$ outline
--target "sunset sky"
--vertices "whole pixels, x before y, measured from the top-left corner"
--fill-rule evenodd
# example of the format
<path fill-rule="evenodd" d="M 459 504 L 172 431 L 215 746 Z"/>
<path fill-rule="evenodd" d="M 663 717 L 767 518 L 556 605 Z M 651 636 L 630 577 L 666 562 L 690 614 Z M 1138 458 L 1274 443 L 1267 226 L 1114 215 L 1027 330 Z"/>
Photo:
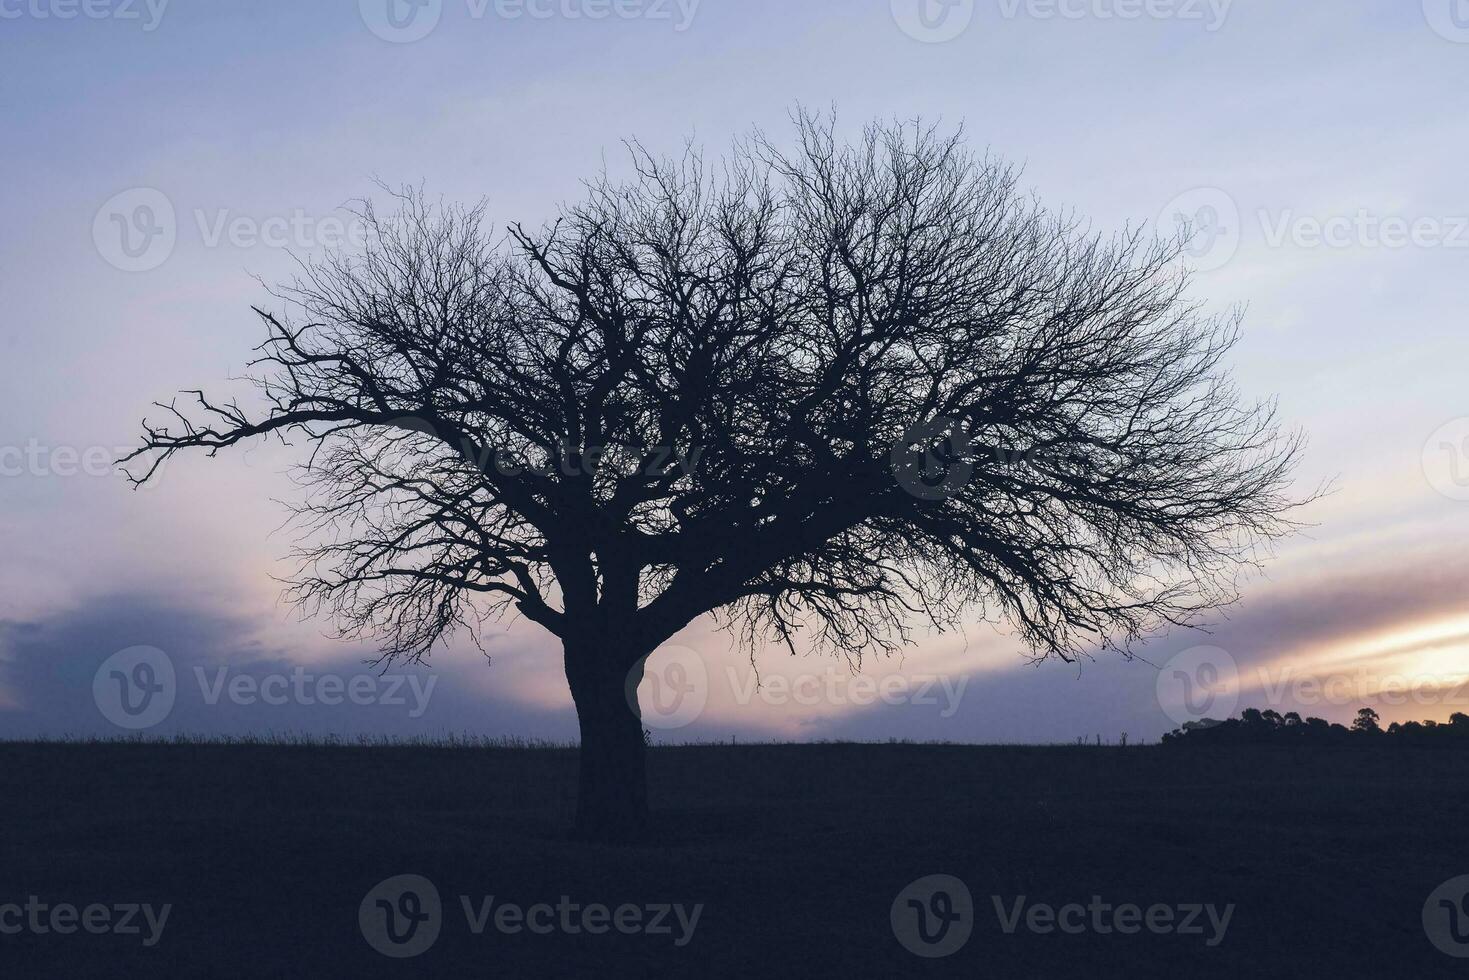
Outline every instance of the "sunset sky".
<path fill-rule="evenodd" d="M 779 138 L 793 105 L 835 106 L 843 123 L 918 115 L 965 127 L 971 142 L 1024 165 L 1024 183 L 1051 207 L 1076 209 L 1103 231 L 1147 221 L 1170 233 L 1180 212 L 1202 224 L 1195 295 L 1213 310 L 1248 304 L 1235 372 L 1248 397 L 1278 397 L 1282 420 L 1308 433 L 1299 490 L 1335 489 L 1299 516 L 1307 522 L 1204 635 L 1176 632 L 1138 648 L 1139 658 L 1031 665 L 1001 624 L 918 638 L 901 659 L 864 661 L 876 698 L 841 662 L 768 649 L 754 659 L 767 687 L 751 693 L 752 665 L 724 636 L 698 623 L 675 641 L 707 671 L 703 712 L 658 739 L 839 738 L 1028 742 L 1157 737 L 1180 721 L 1158 678 L 1165 663 L 1232 667 L 1226 701 L 1345 720 L 1369 702 L 1388 720 L 1469 712 L 1469 379 L 1469 134 L 1461 107 L 1469 76 L 1469 10 L 1457 0 L 1310 4 L 1260 0 L 1158 0 L 1143 17 L 1129 0 L 961 0 L 922 21 L 907 0 L 628 0 L 620 6 L 577 0 L 519 6 L 463 0 L 376 0 L 98 3 L 102 16 L 56 17 L 57 4 L 0 1 L 0 543 L 0 737 L 119 732 L 93 704 L 93 675 L 106 657 L 136 645 L 164 650 L 178 672 L 178 703 L 154 732 L 327 731 L 573 737 L 576 728 L 554 639 L 523 620 L 490 627 L 482 638 L 491 663 L 464 641 L 410 672 L 431 696 L 415 718 L 408 704 L 260 704 L 206 696 L 219 677 L 289 675 L 297 664 L 351 681 L 370 648 L 330 638 L 327 620 L 299 620 L 278 599 L 291 534 L 281 530 L 295 451 L 277 446 L 170 463 L 157 485 L 135 493 L 106 462 L 131 446 L 151 402 L 188 387 L 228 390 L 263 337 L 250 306 L 275 303 L 265 288 L 349 226 L 348 201 L 382 196 L 375 179 L 456 201 L 486 200 L 494 221 L 540 224 L 632 136 L 671 152 L 692 137 L 714 153 L 755 125 Z M 174 212 L 163 254 L 121 251 L 115 221 L 162 200 Z M 424 18 L 385 20 L 389 1 Z M 1416 697 L 1376 697 L 1411 684 Z"/>

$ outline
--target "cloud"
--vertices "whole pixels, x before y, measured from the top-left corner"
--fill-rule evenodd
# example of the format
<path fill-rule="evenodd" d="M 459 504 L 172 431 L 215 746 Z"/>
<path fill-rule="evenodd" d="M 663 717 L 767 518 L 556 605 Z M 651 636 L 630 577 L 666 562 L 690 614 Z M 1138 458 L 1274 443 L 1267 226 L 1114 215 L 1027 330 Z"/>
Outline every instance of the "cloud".
<path fill-rule="evenodd" d="M 120 651 L 143 646 L 163 652 L 174 675 L 174 702 L 166 717 L 145 730 L 146 735 L 278 733 L 425 736 L 464 733 L 570 740 L 576 736 L 575 718 L 568 709 L 549 709 L 484 690 L 477 676 L 492 669 L 480 658 L 445 656 L 437 665 L 390 669 L 385 675 L 365 662 L 371 650 L 344 644 L 328 658 L 307 661 L 264 640 L 273 625 L 268 620 L 222 612 L 198 604 L 148 595 L 112 595 L 40 619 L 0 623 L 0 737 L 118 736 L 130 733 L 109 719 L 94 695 L 94 681 L 103 662 Z"/>
<path fill-rule="evenodd" d="M 1469 614 L 1461 589 L 1469 563 L 1447 547 L 1366 568 L 1287 561 L 1280 581 L 1260 581 L 1206 634 L 1179 630 L 1138 647 L 1134 661 L 1104 653 L 1076 664 L 1028 664 L 1015 641 L 987 627 L 925 639 L 897 658 L 867 658 L 857 674 L 842 659 L 760 652 L 756 667 L 703 619 L 671 642 L 695 652 L 707 672 L 702 710 L 689 725 L 653 732 L 657 742 L 741 739 L 914 739 L 965 742 L 1069 742 L 1079 738 L 1153 740 L 1174 726 L 1155 699 L 1158 668 L 1179 652 L 1203 644 L 1223 648 L 1237 661 L 1243 682 L 1240 706 L 1272 706 L 1270 689 L 1250 679 L 1288 667 L 1299 676 L 1350 669 L 1369 679 L 1407 674 L 1433 657 L 1452 659 L 1469 639 L 1469 627 L 1452 625 Z M 127 734 L 100 709 L 93 685 L 103 660 L 139 645 L 163 651 L 174 671 L 176 698 L 166 717 L 146 733 L 270 733 L 428 735 L 468 733 L 574 741 L 577 728 L 555 641 L 527 623 L 515 623 L 486 636 L 491 664 L 471 647 L 437 652 L 428 665 L 389 669 L 387 679 L 366 663 L 373 651 L 354 643 L 311 644 L 264 613 L 230 611 L 196 597 L 113 594 L 31 619 L 0 621 L 0 737 Z M 1408 705 L 1384 716 L 1446 717 L 1450 709 Z M 1334 720 L 1349 718 L 1359 704 L 1355 701 L 1310 710 Z"/>

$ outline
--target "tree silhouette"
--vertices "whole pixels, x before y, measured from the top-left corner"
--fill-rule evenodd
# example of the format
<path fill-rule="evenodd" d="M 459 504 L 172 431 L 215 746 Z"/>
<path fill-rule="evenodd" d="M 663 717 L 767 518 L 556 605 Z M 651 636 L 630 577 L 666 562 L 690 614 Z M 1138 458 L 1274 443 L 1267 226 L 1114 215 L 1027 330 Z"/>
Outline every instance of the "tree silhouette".
<path fill-rule="evenodd" d="M 1396 744 L 1423 743 L 1454 744 L 1469 738 L 1469 715 L 1455 713 L 1447 725 L 1434 720 L 1393 722 L 1383 730 L 1379 713 L 1369 707 L 1358 709 L 1350 728 L 1315 717 L 1306 718 L 1303 723 L 1295 712 L 1286 713 L 1283 724 L 1272 724 L 1270 716 L 1278 716 L 1273 710 L 1244 709 L 1238 718 L 1221 721 L 1189 722 L 1163 736 L 1163 743 L 1196 745 L 1278 743 L 1306 745 L 1376 744 L 1380 738 Z"/>
<path fill-rule="evenodd" d="M 646 657 L 695 618 L 710 613 L 749 644 L 797 641 L 851 655 L 897 649 L 915 624 L 953 625 L 967 611 L 1007 621 L 1038 658 L 1114 648 L 1233 600 L 1235 572 L 1288 526 L 1288 480 L 1299 442 L 1276 427 L 1273 406 L 1241 401 L 1220 366 L 1236 337 L 1238 315 L 1206 316 L 1187 298 L 1181 239 L 1162 241 L 1138 229 L 1107 239 L 1021 195 L 1013 169 L 967 150 L 961 137 L 916 124 L 873 125 L 847 144 L 829 119 L 799 113 L 790 150 L 756 133 L 714 167 L 694 151 L 664 160 L 631 143 L 632 177 L 591 181 L 585 197 L 536 232 L 514 224 L 502 240 L 485 233 L 483 208 L 432 207 L 410 192 L 392 217 L 363 204 L 367 248 L 305 265 L 299 279 L 275 292 L 282 312 L 257 311 L 268 334 L 251 377 L 263 402 L 254 410 L 193 391 L 130 457 L 138 483 L 179 450 L 217 451 L 264 435 L 297 436 L 309 444 L 299 516 L 305 531 L 292 598 L 335 615 L 347 634 L 376 637 L 385 659 L 425 657 L 447 634 L 512 608 L 558 637 L 581 731 L 579 830 L 601 838 L 637 834 L 646 814 L 643 729 L 634 697 Z"/>
<path fill-rule="evenodd" d="M 1351 728 L 1353 732 L 1364 734 L 1380 734 L 1382 730 L 1380 726 L 1380 715 L 1373 709 L 1364 707 L 1359 709 L 1356 717 L 1352 723 Z"/>

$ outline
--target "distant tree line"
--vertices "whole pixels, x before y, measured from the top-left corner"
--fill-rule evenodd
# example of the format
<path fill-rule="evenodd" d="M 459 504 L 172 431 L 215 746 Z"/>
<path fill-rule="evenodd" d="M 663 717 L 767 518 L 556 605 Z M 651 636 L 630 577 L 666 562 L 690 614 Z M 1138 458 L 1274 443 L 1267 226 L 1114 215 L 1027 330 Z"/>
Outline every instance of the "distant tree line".
<path fill-rule="evenodd" d="M 1220 721 L 1208 718 L 1184 723 L 1182 727 L 1162 736 L 1165 744 L 1321 742 L 1356 742 L 1369 738 L 1390 738 L 1400 740 L 1420 740 L 1469 739 L 1469 714 L 1455 712 L 1445 724 L 1431 720 L 1422 721 L 1393 722 L 1383 729 L 1379 714 L 1370 707 L 1362 707 L 1349 727 L 1316 717 L 1303 718 L 1296 712 L 1279 713 L 1273 710 L 1245 709 L 1239 717 Z"/>

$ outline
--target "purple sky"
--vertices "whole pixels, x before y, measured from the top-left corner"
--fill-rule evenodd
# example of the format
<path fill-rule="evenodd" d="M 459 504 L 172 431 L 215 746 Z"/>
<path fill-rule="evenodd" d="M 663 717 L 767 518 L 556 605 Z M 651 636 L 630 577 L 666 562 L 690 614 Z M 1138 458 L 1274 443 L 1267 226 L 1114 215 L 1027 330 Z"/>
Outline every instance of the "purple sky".
<path fill-rule="evenodd" d="M 336 2 L 96 3 L 85 16 L 56 0 L 0 0 L 0 300 L 0 736 L 123 732 L 102 709 L 93 685 L 104 660 L 140 645 L 160 651 L 175 672 L 172 710 L 147 731 L 472 732 L 566 738 L 576 731 L 553 641 L 523 621 L 489 630 L 490 665 L 471 645 L 443 651 L 410 678 L 367 681 L 363 647 L 331 640 L 327 621 L 297 622 L 276 598 L 291 535 L 280 531 L 292 453 L 275 447 L 171 464 L 158 486 L 134 494 L 105 461 L 132 442 L 151 400 L 239 375 L 260 335 L 249 306 L 271 301 L 259 284 L 288 276 L 293 259 L 351 233 L 345 202 L 375 193 L 374 177 L 456 200 L 487 199 L 494 220 L 538 223 L 630 135 L 669 150 L 691 135 L 715 149 L 754 124 L 778 133 L 793 103 L 837 106 L 844 121 L 918 113 L 965 125 L 973 140 L 1025 165 L 1025 181 L 1051 206 L 1074 207 L 1104 229 L 1186 213 L 1205 222 L 1196 293 L 1214 309 L 1249 303 L 1235 370 L 1247 395 L 1279 395 L 1282 417 L 1310 433 L 1301 489 L 1333 478 L 1337 487 L 1208 636 L 1174 633 L 1139 650 L 1144 659 L 1031 666 L 1003 630 L 976 620 L 962 635 L 924 636 L 899 660 L 867 662 L 858 681 L 843 662 L 764 651 L 753 666 L 722 637 L 697 623 L 653 667 L 697 662 L 700 709 L 656 738 L 903 738 L 1023 742 L 1156 737 L 1201 705 L 1187 680 L 1216 688 L 1207 711 L 1250 704 L 1344 719 L 1369 702 L 1391 719 L 1469 712 L 1469 612 L 1461 547 L 1469 519 L 1469 333 L 1464 330 L 1469 246 L 1462 97 L 1469 82 L 1469 13 L 1458 0 L 1285 4 L 1270 0 L 1160 1 L 1138 18 L 1128 0 L 959 0 L 918 20 L 917 0 L 715 0 L 611 4 L 574 0 L 521 7 L 457 0 Z M 143 204 L 156 223 L 131 229 L 133 250 L 120 237 Z M 356 682 L 360 703 L 322 704 Z"/>

